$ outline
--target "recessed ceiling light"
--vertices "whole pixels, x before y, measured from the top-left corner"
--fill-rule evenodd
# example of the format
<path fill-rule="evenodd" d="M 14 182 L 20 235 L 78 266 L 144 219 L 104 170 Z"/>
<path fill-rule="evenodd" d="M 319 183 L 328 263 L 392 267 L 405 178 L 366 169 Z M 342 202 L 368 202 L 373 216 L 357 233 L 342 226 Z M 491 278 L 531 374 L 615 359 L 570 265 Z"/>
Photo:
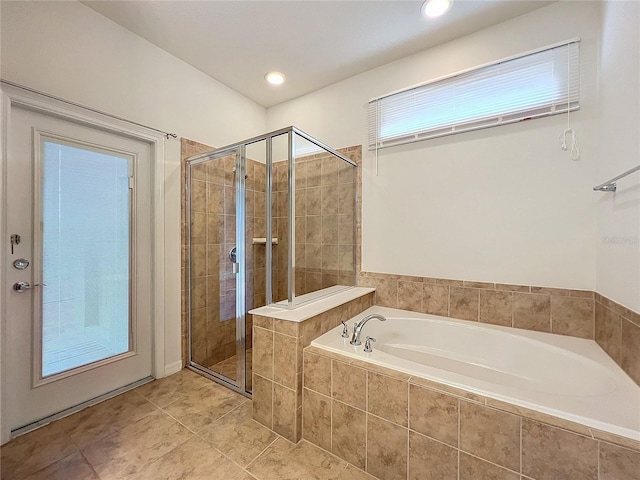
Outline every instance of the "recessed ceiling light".
<path fill-rule="evenodd" d="M 454 0 L 425 0 L 421 8 L 421 12 L 424 17 L 431 18 L 435 18 L 440 16 L 446 13 L 450 8 Z"/>
<path fill-rule="evenodd" d="M 285 81 L 285 75 L 279 72 L 270 72 L 265 75 L 265 77 L 266 81 L 273 85 L 280 85 L 284 83 Z"/>

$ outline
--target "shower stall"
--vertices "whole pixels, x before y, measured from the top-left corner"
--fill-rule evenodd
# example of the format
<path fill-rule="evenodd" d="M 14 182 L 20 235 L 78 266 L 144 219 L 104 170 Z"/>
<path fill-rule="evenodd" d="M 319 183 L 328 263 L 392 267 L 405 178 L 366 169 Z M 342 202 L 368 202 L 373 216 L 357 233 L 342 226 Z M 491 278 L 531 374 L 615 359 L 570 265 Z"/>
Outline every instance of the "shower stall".
<path fill-rule="evenodd" d="M 307 302 L 354 286 L 356 281 L 356 228 L 357 166 L 354 161 L 293 126 L 186 159 L 186 186 L 188 297 L 188 367 L 246 395 L 251 395 L 252 309 L 267 305 L 283 308 L 293 308 Z"/>

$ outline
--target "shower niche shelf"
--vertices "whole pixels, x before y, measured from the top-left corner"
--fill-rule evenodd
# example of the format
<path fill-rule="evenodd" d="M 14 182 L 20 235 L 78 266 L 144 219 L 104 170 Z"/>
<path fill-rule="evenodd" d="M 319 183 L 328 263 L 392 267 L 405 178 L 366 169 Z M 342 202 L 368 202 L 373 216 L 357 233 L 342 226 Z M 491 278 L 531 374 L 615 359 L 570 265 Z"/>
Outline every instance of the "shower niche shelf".
<path fill-rule="evenodd" d="M 267 241 L 267 237 L 260 237 L 256 238 L 252 238 L 252 244 L 255 245 L 266 245 Z M 273 237 L 275 238 L 272 238 L 272 244 L 277 246 L 278 242 L 278 238 Z"/>

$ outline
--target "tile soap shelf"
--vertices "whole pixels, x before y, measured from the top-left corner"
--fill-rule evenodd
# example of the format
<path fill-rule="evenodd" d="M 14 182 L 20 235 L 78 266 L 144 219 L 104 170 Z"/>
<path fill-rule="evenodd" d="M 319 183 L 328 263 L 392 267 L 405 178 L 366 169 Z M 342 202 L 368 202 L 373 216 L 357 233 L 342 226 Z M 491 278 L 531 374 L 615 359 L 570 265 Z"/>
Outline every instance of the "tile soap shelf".
<path fill-rule="evenodd" d="M 252 239 L 252 244 L 257 245 L 255 244 L 266 245 L 267 241 L 266 237 L 258 237 Z M 278 243 L 278 238 L 272 238 L 272 243 L 273 245 L 277 245 Z"/>

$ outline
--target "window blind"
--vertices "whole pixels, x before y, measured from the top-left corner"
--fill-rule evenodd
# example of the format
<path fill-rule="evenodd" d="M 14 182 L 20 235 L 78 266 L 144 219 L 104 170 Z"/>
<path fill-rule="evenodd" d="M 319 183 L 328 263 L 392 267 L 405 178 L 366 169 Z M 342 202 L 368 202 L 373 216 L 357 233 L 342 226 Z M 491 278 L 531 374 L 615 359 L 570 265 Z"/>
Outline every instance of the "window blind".
<path fill-rule="evenodd" d="M 368 104 L 368 142 L 370 150 L 526 120 L 579 109 L 579 38 L 556 45 L 472 69 L 373 99 Z"/>

